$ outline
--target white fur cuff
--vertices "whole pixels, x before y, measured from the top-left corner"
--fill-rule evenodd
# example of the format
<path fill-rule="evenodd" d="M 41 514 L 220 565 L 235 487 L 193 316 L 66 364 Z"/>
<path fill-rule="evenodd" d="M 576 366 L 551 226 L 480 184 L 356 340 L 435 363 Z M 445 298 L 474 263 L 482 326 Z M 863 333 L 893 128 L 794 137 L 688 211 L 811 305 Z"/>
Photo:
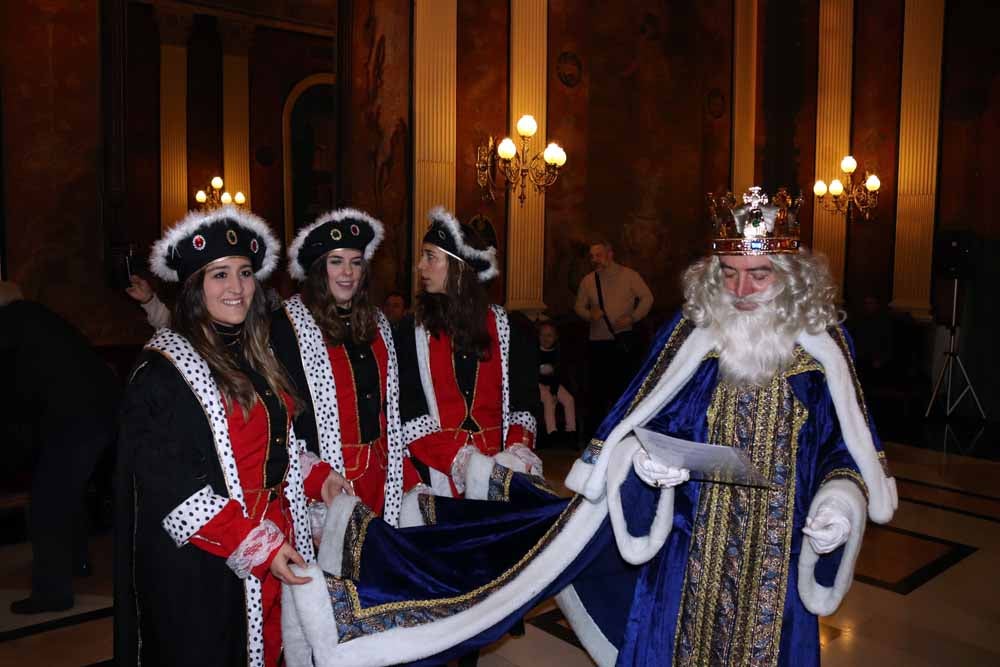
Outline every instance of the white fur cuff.
<path fill-rule="evenodd" d="M 485 455 L 475 450 L 470 457 L 466 468 L 464 481 L 465 485 L 465 498 L 475 500 L 488 500 L 491 476 L 495 463 L 494 458 Z"/>
<path fill-rule="evenodd" d="M 359 499 L 355 496 L 342 494 L 335 497 L 328 509 L 317 556 L 317 563 L 323 571 L 341 577 L 344 536 L 350 518 Z"/>
<path fill-rule="evenodd" d="M 839 606 L 850 587 L 852 582 L 855 563 L 860 550 L 867 517 L 866 503 L 863 494 L 854 482 L 844 479 L 834 479 L 821 486 L 812 500 L 808 514 L 812 517 L 827 499 L 835 498 L 848 508 L 851 531 L 845 544 L 842 558 L 832 587 L 823 586 L 816 581 L 815 569 L 820 557 L 812 547 L 809 539 L 803 539 L 798 565 L 799 573 L 798 591 L 805 608 L 815 614 L 823 616 L 833 614 Z"/>
<path fill-rule="evenodd" d="M 424 525 L 424 520 L 420 508 L 419 499 L 421 495 L 433 495 L 433 491 L 429 486 L 422 484 L 418 484 L 407 492 L 403 497 L 400 508 L 398 527 L 404 528 Z"/>
<path fill-rule="evenodd" d="M 272 521 L 265 519 L 248 534 L 226 561 L 227 566 L 241 579 L 247 579 L 251 574 L 253 569 L 265 562 L 271 553 L 285 541 L 285 537 L 277 526 Z"/>

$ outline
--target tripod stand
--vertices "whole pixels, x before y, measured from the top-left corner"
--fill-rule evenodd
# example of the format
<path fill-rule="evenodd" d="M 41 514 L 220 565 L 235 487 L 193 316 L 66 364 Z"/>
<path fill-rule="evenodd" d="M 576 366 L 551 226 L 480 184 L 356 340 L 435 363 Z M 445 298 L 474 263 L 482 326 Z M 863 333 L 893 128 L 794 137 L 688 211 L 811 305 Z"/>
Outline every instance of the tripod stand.
<path fill-rule="evenodd" d="M 982 419 L 986 419 L 985 413 L 957 350 L 959 329 L 957 322 L 958 296 L 959 278 L 954 276 L 951 319 L 948 327 L 949 331 L 949 337 L 948 350 L 945 354 L 945 360 L 937 379 L 925 413 L 925 418 L 929 417 L 932 408 L 938 396 L 943 380 L 947 374 L 945 398 L 945 417 L 950 417 L 966 395 L 971 393 Z M 956 363 L 967 385 L 952 403 L 952 388 L 955 363 Z"/>

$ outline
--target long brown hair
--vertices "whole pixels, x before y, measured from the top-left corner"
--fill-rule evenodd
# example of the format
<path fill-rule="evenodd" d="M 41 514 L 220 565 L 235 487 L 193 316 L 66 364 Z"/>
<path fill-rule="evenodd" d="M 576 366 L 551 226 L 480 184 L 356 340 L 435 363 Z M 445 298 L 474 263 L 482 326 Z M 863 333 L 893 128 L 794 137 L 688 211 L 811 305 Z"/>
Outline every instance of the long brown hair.
<path fill-rule="evenodd" d="M 368 290 L 369 282 L 369 263 L 362 258 L 362 274 L 356 291 L 351 301 L 350 324 L 349 329 L 344 323 L 337 310 L 336 301 L 330 292 L 326 265 L 328 253 L 314 261 L 308 270 L 306 279 L 301 292 L 303 302 L 307 307 L 322 332 L 327 343 L 331 345 L 340 345 L 350 333 L 353 343 L 368 344 L 374 340 L 376 329 L 376 308 L 370 303 Z"/>
<path fill-rule="evenodd" d="M 186 338 L 208 365 L 223 397 L 227 410 L 231 410 L 234 403 L 241 407 L 246 419 L 257 399 L 253 384 L 239 366 L 239 360 L 229 353 L 222 339 L 214 330 L 204 296 L 205 267 L 193 274 L 183 283 L 173 311 L 172 328 Z M 282 367 L 272 354 L 269 346 L 270 314 L 264 289 L 254 276 L 255 290 L 241 332 L 241 348 L 243 358 L 252 369 L 261 374 L 272 391 L 277 395 L 286 394 L 292 398 L 296 413 L 300 403 Z"/>
<path fill-rule="evenodd" d="M 447 255 L 448 270 L 444 293 L 434 294 L 423 291 L 416 296 L 415 319 L 434 335 L 446 332 L 451 339 L 454 352 L 473 354 L 480 360 L 489 359 L 492 341 L 487 326 L 487 316 L 489 305 L 487 292 L 477 278 L 476 271 L 463 261 Z"/>

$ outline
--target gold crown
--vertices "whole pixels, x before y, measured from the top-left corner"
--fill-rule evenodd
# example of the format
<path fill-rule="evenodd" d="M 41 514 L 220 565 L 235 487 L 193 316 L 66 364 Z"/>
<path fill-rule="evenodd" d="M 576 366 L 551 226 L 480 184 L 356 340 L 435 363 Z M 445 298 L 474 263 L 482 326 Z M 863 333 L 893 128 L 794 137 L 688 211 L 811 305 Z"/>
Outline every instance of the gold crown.
<path fill-rule="evenodd" d="M 769 199 L 760 186 L 753 186 L 742 196 L 743 206 L 736 207 L 737 199 L 730 191 L 720 195 L 707 193 L 708 211 L 714 227 L 714 237 L 712 243 L 712 253 L 719 255 L 758 255 L 780 253 L 795 253 L 799 251 L 799 226 L 797 215 L 804 198 L 799 194 L 794 200 L 783 186 Z"/>

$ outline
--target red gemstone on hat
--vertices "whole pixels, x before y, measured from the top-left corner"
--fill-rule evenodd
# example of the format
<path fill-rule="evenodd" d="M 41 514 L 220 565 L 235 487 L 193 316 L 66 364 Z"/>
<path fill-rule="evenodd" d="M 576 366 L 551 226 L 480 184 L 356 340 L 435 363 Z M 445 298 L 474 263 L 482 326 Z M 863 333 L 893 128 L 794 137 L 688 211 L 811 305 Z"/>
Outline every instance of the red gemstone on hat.
<path fill-rule="evenodd" d="M 360 230 L 357 224 L 352 224 L 350 228 L 352 235 L 357 236 L 359 235 L 360 231 Z"/>
<path fill-rule="evenodd" d="M 193 247 L 197 250 L 202 250 L 206 247 L 206 242 L 205 238 L 201 235 L 195 235 L 192 240 Z"/>
<path fill-rule="evenodd" d="M 250 248 L 251 252 L 256 253 L 258 252 L 259 246 L 257 239 L 252 239 L 250 243 Z"/>

